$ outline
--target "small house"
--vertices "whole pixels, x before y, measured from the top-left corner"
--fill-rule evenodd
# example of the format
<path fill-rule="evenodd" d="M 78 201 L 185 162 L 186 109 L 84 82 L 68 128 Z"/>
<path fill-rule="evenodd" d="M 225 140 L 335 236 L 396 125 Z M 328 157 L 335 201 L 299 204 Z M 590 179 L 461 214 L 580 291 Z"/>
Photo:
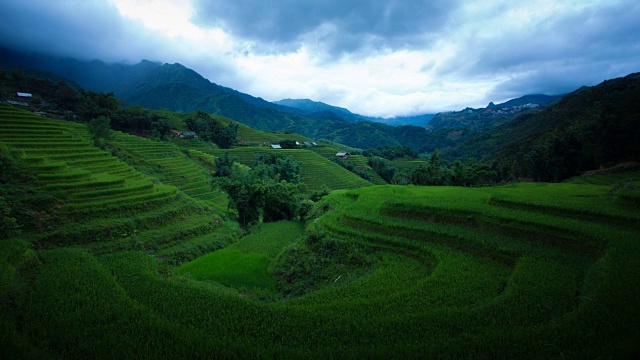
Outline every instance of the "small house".
<path fill-rule="evenodd" d="M 281 146 L 278 144 L 273 144 L 269 146 L 273 149 L 281 149 Z"/>
<path fill-rule="evenodd" d="M 339 157 L 343 159 L 347 159 L 349 155 L 349 153 L 345 152 L 340 152 L 335 154 L 336 157 Z"/>
<path fill-rule="evenodd" d="M 34 96 L 30 93 L 17 92 L 16 95 L 17 98 L 31 98 Z"/>
<path fill-rule="evenodd" d="M 317 143 L 316 142 L 312 142 L 311 143 L 313 146 L 317 146 Z"/>
<path fill-rule="evenodd" d="M 178 137 L 181 138 L 193 138 L 197 137 L 197 136 L 196 132 L 192 131 L 185 131 L 181 133 L 180 133 Z"/>

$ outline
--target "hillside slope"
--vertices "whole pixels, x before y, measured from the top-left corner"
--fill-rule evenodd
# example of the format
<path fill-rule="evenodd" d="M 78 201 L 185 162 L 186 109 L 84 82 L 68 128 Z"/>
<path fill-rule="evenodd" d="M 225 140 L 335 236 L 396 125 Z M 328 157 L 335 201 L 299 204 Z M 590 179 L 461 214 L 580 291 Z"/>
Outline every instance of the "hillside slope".
<path fill-rule="evenodd" d="M 30 241 L 42 247 L 81 245 L 97 253 L 108 252 L 118 249 L 145 249 L 151 253 L 160 254 L 173 262 L 225 244 L 217 231 L 234 231 L 227 225 L 213 220 L 221 220 L 222 212 L 206 203 L 194 199 L 213 200 L 214 196 L 206 197 L 211 191 L 208 181 L 204 181 L 204 193 L 190 186 L 201 180 L 191 177 L 199 173 L 193 171 L 180 173 L 181 181 L 172 181 L 167 177 L 167 183 L 175 183 L 178 187 L 161 183 L 152 174 L 146 175 L 109 153 L 99 149 L 86 139 L 87 134 L 86 125 L 64 121 L 48 119 L 3 105 L 0 109 L 0 148 L 3 156 L 7 156 L 23 166 L 27 174 L 32 174 L 36 185 L 44 192 L 58 199 L 57 203 L 46 213 L 59 220 L 36 232 L 31 229 L 24 229 Z M 129 149 L 145 153 L 145 159 L 155 160 L 169 159 L 165 146 L 147 147 L 143 150 L 130 144 Z M 141 162 L 128 160 L 137 166 Z M 191 164 L 185 157 L 183 164 Z M 177 166 L 169 166 L 173 170 L 178 170 Z M 162 167 L 163 163 L 153 164 Z"/>
<path fill-rule="evenodd" d="M 609 80 L 590 88 L 585 88 L 565 96 L 556 104 L 535 114 L 525 114 L 518 117 L 513 121 L 490 131 L 480 132 L 470 136 L 458 146 L 442 153 L 448 159 L 473 156 L 479 158 L 494 159 L 498 167 L 506 174 L 545 181 L 560 181 L 583 172 L 625 161 L 638 161 L 640 157 L 640 107 L 640 73 L 635 73 L 622 78 Z"/>

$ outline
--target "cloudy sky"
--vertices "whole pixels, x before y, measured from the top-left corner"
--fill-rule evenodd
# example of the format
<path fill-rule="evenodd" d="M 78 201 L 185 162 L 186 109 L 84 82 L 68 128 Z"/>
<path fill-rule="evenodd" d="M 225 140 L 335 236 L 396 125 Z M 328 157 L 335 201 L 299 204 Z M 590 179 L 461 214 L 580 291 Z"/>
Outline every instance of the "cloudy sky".
<path fill-rule="evenodd" d="M 171 63 L 180 63 L 195 70 L 213 82 L 272 101 L 284 98 L 308 98 L 347 108 L 359 114 L 385 117 L 418 114 L 485 106 L 491 101 L 498 102 L 531 93 L 561 94 L 585 85 L 594 85 L 604 80 L 640 71 L 640 1 L 634 0 L 254 0 L 0 0 L 0 45 L 84 59 L 100 59 L 107 62 L 135 63 L 143 59 Z"/>

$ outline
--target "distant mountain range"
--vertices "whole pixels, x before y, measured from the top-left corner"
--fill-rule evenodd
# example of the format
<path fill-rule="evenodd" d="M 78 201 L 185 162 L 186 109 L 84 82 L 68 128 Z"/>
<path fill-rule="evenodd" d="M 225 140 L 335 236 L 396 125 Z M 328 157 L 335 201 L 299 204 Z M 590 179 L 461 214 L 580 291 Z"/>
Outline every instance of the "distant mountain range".
<path fill-rule="evenodd" d="M 526 95 L 497 105 L 492 102 L 485 108 L 467 108 L 463 110 L 439 113 L 426 125 L 426 129 L 430 131 L 452 128 L 470 129 L 476 131 L 486 129 L 494 128 L 510 122 L 520 115 L 527 113 L 535 113 L 553 104 L 565 95 L 554 95 L 534 94 L 532 95 Z"/>
<path fill-rule="evenodd" d="M 554 103 L 560 96 L 529 95 L 497 105 L 492 103 L 485 109 L 467 109 L 455 112 L 383 119 L 368 117 L 353 113 L 347 109 L 307 99 L 285 99 L 273 103 L 211 82 L 194 71 L 179 64 L 166 64 L 144 61 L 134 65 L 108 64 L 97 60 L 87 61 L 32 54 L 24 54 L 0 48 L 0 67 L 5 69 L 20 68 L 27 73 L 45 77 L 50 72 L 90 90 L 102 92 L 112 92 L 126 105 L 137 105 L 153 109 L 166 109 L 179 112 L 190 112 L 199 109 L 236 120 L 256 129 L 279 132 L 293 132 L 317 139 L 327 139 L 364 149 L 381 146 L 409 146 L 418 151 L 429 152 L 436 148 L 449 148 L 475 132 L 489 130 L 512 121 L 522 112 L 536 112 L 540 109 L 522 109 L 504 114 L 498 114 L 505 108 L 512 108 L 534 103 L 543 107 Z"/>
<path fill-rule="evenodd" d="M 347 110 L 327 105 L 315 112 L 270 102 L 211 82 L 194 71 L 179 64 L 166 64 L 144 61 L 134 65 L 116 64 L 107 64 L 98 60 L 88 61 L 34 54 L 26 54 L 0 48 L 0 67 L 9 70 L 17 67 L 28 74 L 42 76 L 49 72 L 89 90 L 114 93 L 125 105 L 137 105 L 153 109 L 165 109 L 181 112 L 190 112 L 199 109 L 236 120 L 256 129 L 281 132 L 295 132 L 312 138 L 333 140 L 360 148 L 404 145 L 411 146 L 418 150 L 422 149 L 423 137 L 427 135 L 423 127 L 426 121 L 419 126 L 402 126 L 398 128 L 381 123 L 371 121 L 372 119 L 351 113 Z M 432 116 L 405 118 L 409 121 L 423 120 Z M 399 119 L 390 119 L 389 122 L 402 123 Z"/>
<path fill-rule="evenodd" d="M 330 112 L 343 119 L 350 122 L 369 121 L 382 123 L 393 126 L 411 125 L 418 126 L 426 126 L 436 114 L 427 114 L 411 116 L 387 118 L 373 117 L 355 114 L 347 109 L 308 99 L 282 99 L 273 103 L 300 110 L 304 114 L 312 116 L 326 115 Z"/>
<path fill-rule="evenodd" d="M 535 94 L 527 95 L 498 104 L 497 105 L 492 102 L 488 104 L 487 109 L 507 107 L 519 106 L 523 106 L 529 104 L 533 104 L 544 105 L 552 102 L 559 99 L 565 95 L 553 95 Z"/>

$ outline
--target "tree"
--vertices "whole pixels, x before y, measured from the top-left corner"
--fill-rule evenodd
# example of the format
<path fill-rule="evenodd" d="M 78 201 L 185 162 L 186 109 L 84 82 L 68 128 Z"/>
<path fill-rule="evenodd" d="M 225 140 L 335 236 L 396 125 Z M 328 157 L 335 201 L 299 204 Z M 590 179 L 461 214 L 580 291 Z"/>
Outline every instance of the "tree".
<path fill-rule="evenodd" d="M 235 208 L 238 212 L 238 221 L 241 227 L 246 229 L 259 222 L 261 211 L 265 203 L 265 195 L 266 189 L 263 181 L 249 172 L 237 173 L 232 176 L 219 179 L 219 185 L 223 191 L 225 191 L 229 200 L 229 208 Z"/>
<path fill-rule="evenodd" d="M 294 219 L 299 216 L 301 207 L 300 191 L 297 184 L 301 181 L 300 174 L 300 165 L 290 157 L 272 156 L 268 154 L 258 154 L 254 168 L 252 169 L 238 163 L 234 163 L 235 159 L 230 158 L 228 152 L 222 157 L 216 158 L 216 176 L 220 177 L 217 181 L 220 188 L 227 193 L 230 207 L 238 210 L 238 221 L 243 228 L 247 228 L 258 222 L 261 215 L 264 222 L 269 222 Z"/>
<path fill-rule="evenodd" d="M 11 82 L 13 86 L 18 87 L 23 87 L 25 83 L 25 76 L 23 71 L 19 69 L 12 69 L 11 72 Z"/>
<path fill-rule="evenodd" d="M 299 191 L 297 185 L 283 181 L 278 182 L 272 182 L 266 187 L 263 211 L 263 222 L 274 222 L 282 220 L 293 220 L 298 216 L 300 209 Z"/>
<path fill-rule="evenodd" d="M 286 157 L 277 159 L 275 164 L 271 165 L 275 168 L 276 180 L 286 181 L 293 184 L 297 184 L 303 181 L 303 180 L 300 174 L 301 170 L 300 162 L 295 161 L 290 155 Z"/>
<path fill-rule="evenodd" d="M 1 194 L 0 199 L 0 239 L 4 239 L 19 234 L 19 226 L 15 218 L 11 216 L 11 209 L 5 201 L 4 194 Z"/>
<path fill-rule="evenodd" d="M 161 139 L 170 134 L 171 134 L 171 124 L 169 120 L 165 118 L 160 118 L 151 124 L 154 137 Z"/>
<path fill-rule="evenodd" d="M 231 148 L 236 142 L 237 133 L 238 129 L 238 125 L 230 124 L 229 126 L 215 133 L 213 140 L 220 148 L 227 149 Z"/>
<path fill-rule="evenodd" d="M 75 110 L 78 104 L 81 100 L 76 90 L 71 87 L 68 83 L 64 81 L 60 81 L 57 85 L 53 97 L 53 102 L 59 107 L 64 109 Z"/>
<path fill-rule="evenodd" d="M 93 119 L 89 122 L 87 126 L 89 131 L 93 138 L 95 146 L 99 146 L 102 141 L 108 141 L 113 137 L 113 133 L 110 125 L 111 121 L 110 118 L 102 115 Z"/>
<path fill-rule="evenodd" d="M 231 177 L 232 173 L 233 164 L 239 161 L 239 158 L 235 157 L 230 157 L 228 151 L 223 155 L 225 156 L 215 158 L 214 163 L 215 161 L 215 166 L 216 170 L 214 175 L 217 177 Z"/>
<path fill-rule="evenodd" d="M 283 140 L 281 140 L 279 144 L 284 149 L 295 149 L 300 147 L 296 142 L 295 140 L 285 139 Z"/>
<path fill-rule="evenodd" d="M 392 183 L 396 173 L 396 169 L 391 163 L 391 162 L 383 158 L 376 156 L 369 158 L 368 165 L 386 181 L 389 183 Z"/>
<path fill-rule="evenodd" d="M 434 167 L 440 167 L 441 165 L 441 161 L 440 161 L 438 149 L 435 149 L 431 156 L 430 161 L 430 165 Z"/>

